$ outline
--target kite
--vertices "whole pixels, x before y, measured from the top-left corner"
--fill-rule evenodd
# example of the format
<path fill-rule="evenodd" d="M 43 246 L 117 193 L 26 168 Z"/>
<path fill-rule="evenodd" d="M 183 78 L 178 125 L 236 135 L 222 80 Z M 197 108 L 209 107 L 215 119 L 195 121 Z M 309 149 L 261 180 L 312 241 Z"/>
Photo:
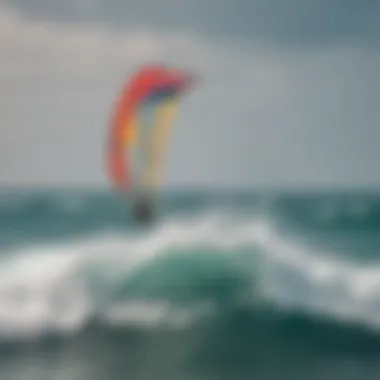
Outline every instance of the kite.
<path fill-rule="evenodd" d="M 191 88 L 195 80 L 195 75 L 178 69 L 161 65 L 146 65 L 137 70 L 122 88 L 112 112 L 107 149 L 107 170 L 111 183 L 122 196 L 127 196 L 132 200 L 134 217 L 139 220 L 147 220 L 151 218 L 152 204 L 162 183 L 164 156 L 174 119 L 183 95 Z"/>

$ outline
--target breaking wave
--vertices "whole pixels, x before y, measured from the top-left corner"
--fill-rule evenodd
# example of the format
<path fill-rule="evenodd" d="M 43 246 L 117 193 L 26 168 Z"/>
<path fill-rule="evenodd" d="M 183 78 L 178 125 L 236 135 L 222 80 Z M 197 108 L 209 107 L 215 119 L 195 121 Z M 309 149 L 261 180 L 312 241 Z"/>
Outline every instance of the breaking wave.
<path fill-rule="evenodd" d="M 169 217 L 151 230 L 127 235 L 108 233 L 91 235 L 69 242 L 39 244 L 30 243 L 20 247 L 3 249 L 0 265 L 0 336 L 6 340 L 36 338 L 48 334 L 76 335 L 94 323 L 114 328 L 166 328 L 183 329 L 193 325 L 233 318 L 249 312 L 251 324 L 269 323 L 271 332 L 287 323 L 293 326 L 301 317 L 303 325 L 316 323 L 326 329 L 325 323 L 340 328 L 370 330 L 377 335 L 380 331 L 380 263 L 360 265 L 299 242 L 281 233 L 270 220 L 262 217 L 236 218 L 224 213 L 213 212 L 191 217 Z M 310 326 L 309 337 L 314 334 Z"/>

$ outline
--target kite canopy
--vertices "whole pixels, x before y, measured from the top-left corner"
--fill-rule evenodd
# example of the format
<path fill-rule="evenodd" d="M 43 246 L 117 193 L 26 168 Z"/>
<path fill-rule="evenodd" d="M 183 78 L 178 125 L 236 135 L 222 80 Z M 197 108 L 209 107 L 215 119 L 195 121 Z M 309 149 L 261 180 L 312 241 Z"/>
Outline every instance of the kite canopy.
<path fill-rule="evenodd" d="M 139 69 L 124 86 L 116 102 L 111 121 L 107 151 L 107 164 L 108 172 L 111 182 L 119 192 L 124 193 L 132 192 L 138 196 L 154 191 L 161 183 L 160 177 L 162 169 L 163 154 L 171 125 L 181 97 L 189 88 L 195 79 L 193 75 L 180 70 L 160 65 L 147 65 Z"/>

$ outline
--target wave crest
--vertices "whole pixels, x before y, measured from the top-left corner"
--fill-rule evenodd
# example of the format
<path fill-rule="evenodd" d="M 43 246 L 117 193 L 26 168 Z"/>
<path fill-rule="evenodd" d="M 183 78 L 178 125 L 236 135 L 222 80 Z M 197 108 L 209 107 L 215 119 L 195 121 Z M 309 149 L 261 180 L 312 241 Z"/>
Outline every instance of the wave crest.
<path fill-rule="evenodd" d="M 320 252 L 281 235 L 270 221 L 263 219 L 234 218 L 221 212 L 185 219 L 171 217 L 152 230 L 127 236 L 113 235 L 93 236 L 70 244 L 63 243 L 47 246 L 26 247 L 16 252 L 4 252 L 0 268 L 0 333 L 4 338 L 35 337 L 48 332 L 76 333 L 94 319 L 113 325 L 122 323 L 132 325 L 153 325 L 165 323 L 169 326 L 184 326 L 205 317 L 215 317 L 234 307 L 248 306 L 258 310 L 265 305 L 273 305 L 279 313 L 290 310 L 340 321 L 353 321 L 377 330 L 380 322 L 380 266 L 360 266 L 351 262 L 330 257 L 327 252 Z"/>

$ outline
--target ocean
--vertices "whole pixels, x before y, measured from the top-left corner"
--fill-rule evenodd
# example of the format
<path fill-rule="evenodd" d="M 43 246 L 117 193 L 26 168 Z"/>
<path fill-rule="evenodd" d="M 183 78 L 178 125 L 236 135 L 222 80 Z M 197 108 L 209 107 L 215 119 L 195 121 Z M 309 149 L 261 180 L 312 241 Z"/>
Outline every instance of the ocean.
<path fill-rule="evenodd" d="M 0 193 L 0 380 L 120 380 L 262 380 L 363 380 L 380 379 L 380 194 L 366 192 L 221 192 L 181 191 L 164 193 L 156 223 L 145 227 L 134 225 L 123 202 L 112 191 L 3 189 Z"/>

